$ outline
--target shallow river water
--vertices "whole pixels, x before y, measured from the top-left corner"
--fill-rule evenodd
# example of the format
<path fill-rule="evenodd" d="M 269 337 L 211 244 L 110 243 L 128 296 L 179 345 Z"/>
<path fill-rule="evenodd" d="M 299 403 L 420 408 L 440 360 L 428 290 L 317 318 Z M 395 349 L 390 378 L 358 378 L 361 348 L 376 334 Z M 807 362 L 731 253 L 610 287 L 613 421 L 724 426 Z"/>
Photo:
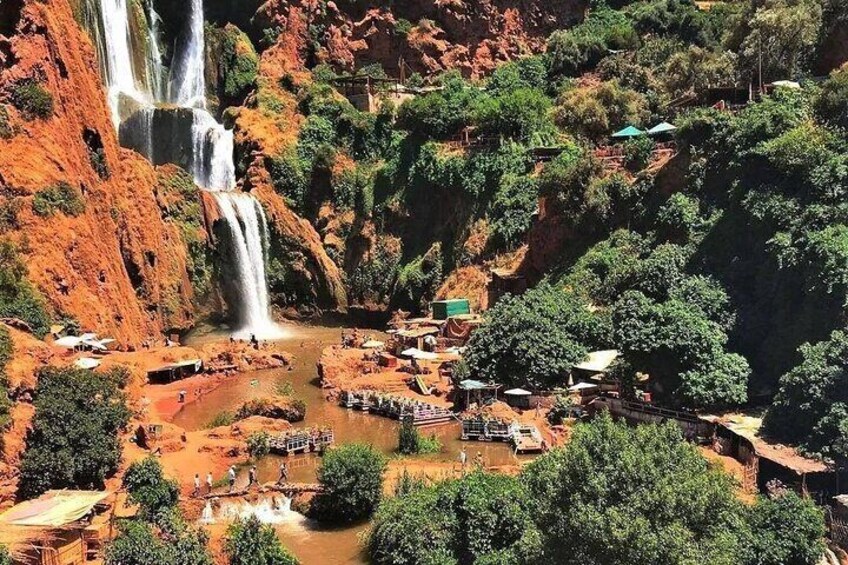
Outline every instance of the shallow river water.
<path fill-rule="evenodd" d="M 188 404 L 173 419 L 174 423 L 188 430 L 203 429 L 220 412 L 234 410 L 245 401 L 274 394 L 280 383 L 290 383 L 296 396 L 304 400 L 307 406 L 305 421 L 294 426 L 329 426 L 333 428 L 337 444 L 363 442 L 373 445 L 388 456 L 393 456 L 397 444 L 398 422 L 384 418 L 352 411 L 326 401 L 318 384 L 317 363 L 324 347 L 341 342 L 341 327 L 292 325 L 287 328 L 290 334 L 283 342 L 284 348 L 294 355 L 292 370 L 278 369 L 241 374 L 224 381 L 219 387 Z M 359 535 L 365 529 L 364 525 L 338 529 L 321 529 L 307 521 L 295 520 L 276 526 L 282 540 L 304 565 L 321 564 L 366 563 L 360 547 Z M 509 446 L 501 443 L 466 443 L 459 440 L 459 423 L 427 428 L 424 433 L 436 433 L 444 446 L 441 453 L 419 457 L 426 460 L 456 461 L 464 444 L 471 460 L 479 450 L 486 466 L 515 463 L 516 457 Z M 320 457 L 314 453 L 287 457 L 290 480 L 294 482 L 315 482 Z M 271 455 L 257 462 L 258 482 L 276 481 L 281 457 Z M 192 334 L 184 341 L 189 345 L 215 340 L 227 339 L 226 333 L 214 332 Z"/>

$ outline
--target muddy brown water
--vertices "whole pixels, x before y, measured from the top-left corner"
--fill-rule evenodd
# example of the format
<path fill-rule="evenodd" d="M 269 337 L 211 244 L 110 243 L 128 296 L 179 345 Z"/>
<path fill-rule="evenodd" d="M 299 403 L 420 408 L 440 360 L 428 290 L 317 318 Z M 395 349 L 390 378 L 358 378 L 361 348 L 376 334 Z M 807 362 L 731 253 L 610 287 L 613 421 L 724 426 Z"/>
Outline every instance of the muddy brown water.
<path fill-rule="evenodd" d="M 291 325 L 289 337 L 283 340 L 283 347 L 295 356 L 291 368 L 260 371 L 236 375 L 196 400 L 185 405 L 173 418 L 174 423 L 188 430 L 206 428 L 216 415 L 224 411 L 233 411 L 245 401 L 274 394 L 282 383 L 289 383 L 296 396 L 304 400 L 307 406 L 305 421 L 294 426 L 331 426 L 335 433 L 336 444 L 357 442 L 370 444 L 388 456 L 395 456 L 399 423 L 392 420 L 346 409 L 326 400 L 318 384 L 317 363 L 324 348 L 340 342 L 341 327 Z M 315 526 L 295 527 L 282 524 L 277 527 L 280 538 L 304 565 L 327 564 L 368 563 L 361 549 L 360 534 L 366 529 L 365 525 L 336 529 L 323 529 Z M 436 435 L 444 446 L 440 453 L 417 457 L 422 460 L 457 462 L 461 448 L 465 446 L 471 459 L 480 451 L 486 466 L 514 464 L 518 459 L 507 444 L 461 442 L 459 423 L 426 428 L 423 433 Z M 276 481 L 281 460 L 288 463 L 290 481 L 315 483 L 320 458 L 316 453 L 285 457 L 270 455 L 257 462 L 258 482 Z M 228 338 L 220 330 L 193 333 L 184 341 L 189 345 Z M 239 482 L 246 483 L 246 477 L 242 476 Z"/>

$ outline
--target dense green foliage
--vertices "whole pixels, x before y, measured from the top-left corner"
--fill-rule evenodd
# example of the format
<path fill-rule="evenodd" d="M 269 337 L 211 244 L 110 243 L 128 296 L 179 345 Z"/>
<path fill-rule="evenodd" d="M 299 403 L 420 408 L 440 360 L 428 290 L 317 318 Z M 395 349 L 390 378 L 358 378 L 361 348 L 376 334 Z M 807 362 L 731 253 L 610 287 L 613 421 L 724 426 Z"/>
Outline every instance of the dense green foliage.
<path fill-rule="evenodd" d="M 848 398 L 846 398 L 845 383 L 848 376 L 848 335 L 843 331 L 834 331 L 828 339 L 814 344 L 805 344 L 800 347 L 801 362 L 780 378 L 780 389 L 768 411 L 765 421 L 766 429 L 773 434 L 787 441 L 800 444 L 808 451 L 828 456 L 843 462 L 848 456 Z"/>
<path fill-rule="evenodd" d="M 189 527 L 180 518 L 172 516 L 170 521 L 158 527 L 143 521 L 132 520 L 122 523 L 117 537 L 106 547 L 105 565 L 213 565 L 213 560 L 206 547 L 208 538 L 205 532 Z"/>
<path fill-rule="evenodd" d="M 363 444 L 346 444 L 328 451 L 325 455 L 318 470 L 318 480 L 324 491 L 313 500 L 311 512 L 317 519 L 327 522 L 347 523 L 366 518 L 374 511 L 382 498 L 382 481 L 386 466 L 386 461 L 383 455 L 372 446 Z"/>
<path fill-rule="evenodd" d="M 0 318 L 8 317 L 21 319 L 29 325 L 36 336 L 43 337 L 49 330 L 50 320 L 43 297 L 27 279 L 28 269 L 16 246 L 10 240 L 2 239 L 0 243 Z"/>
<path fill-rule="evenodd" d="M 445 481 L 432 486 L 414 485 L 405 493 L 385 501 L 374 516 L 373 525 L 368 541 L 369 552 L 373 562 L 379 565 L 416 565 L 430 563 L 495 563 L 514 564 L 535 562 L 539 541 L 539 533 L 532 523 L 528 493 L 520 481 L 510 477 L 476 471 L 458 480 Z"/>
<path fill-rule="evenodd" d="M 511 387 L 528 385 L 535 388 L 546 388 L 563 385 L 567 380 L 567 373 L 574 364 L 582 361 L 588 351 L 587 347 L 600 348 L 610 341 L 609 326 L 603 316 L 595 316 L 586 309 L 586 305 L 576 296 L 547 285 L 542 285 L 518 297 L 505 297 L 486 313 L 486 324 L 472 335 L 466 359 L 473 375 Z"/>
<path fill-rule="evenodd" d="M 713 466 L 691 445 L 684 442 L 676 424 L 629 426 L 602 415 L 591 423 L 578 425 L 569 444 L 536 460 L 516 479 L 477 471 L 459 480 L 449 480 L 429 486 L 408 477 L 395 497 L 385 500 L 378 509 L 368 541 L 369 556 L 378 564 L 480 563 L 595 564 L 627 563 L 632 565 L 709 563 L 733 565 L 773 565 L 790 563 L 813 565 L 823 553 L 824 516 L 812 501 L 788 492 L 778 492 L 749 506 L 736 499 L 732 478 Z"/>
<path fill-rule="evenodd" d="M 263 430 L 263 431 L 252 433 L 247 439 L 247 447 L 249 455 L 253 458 L 261 458 L 270 453 L 270 434 Z"/>
<path fill-rule="evenodd" d="M 11 401 L 8 394 L 8 383 L 7 376 L 5 372 L 6 366 L 11 359 L 14 351 L 11 336 L 5 326 L 0 326 L 0 434 L 11 422 L 10 414 L 11 406 Z M 0 448 L 2 446 L 2 435 L 0 435 Z"/>
<path fill-rule="evenodd" d="M 175 507 L 178 501 L 179 493 L 179 487 L 176 481 L 164 478 L 162 467 L 157 458 L 150 456 L 131 464 L 124 475 L 123 484 L 133 502 L 139 505 L 141 516 L 149 518 L 154 518 Z"/>
<path fill-rule="evenodd" d="M 4 546 L 0 545 L 0 565 L 12 565 L 12 560 L 7 548 Z"/>
<path fill-rule="evenodd" d="M 42 217 L 49 217 L 53 215 L 58 211 L 68 216 L 80 216 L 85 210 L 85 203 L 80 193 L 66 182 L 61 182 L 36 192 L 33 197 L 32 206 L 33 212 Z"/>
<path fill-rule="evenodd" d="M 256 52 L 248 36 L 231 23 L 222 29 L 212 28 L 207 30 L 207 34 L 214 45 L 210 47 L 217 52 L 218 58 L 217 72 L 219 80 L 218 93 L 224 105 L 239 105 L 255 86 L 258 72 L 259 62 Z"/>
<path fill-rule="evenodd" d="M 245 520 L 236 522 L 228 528 L 225 543 L 225 550 L 229 558 L 230 565 L 297 565 L 298 561 L 283 547 L 273 527 L 269 525 L 263 525 L 254 515 Z"/>
<path fill-rule="evenodd" d="M 35 497 L 50 489 L 103 489 L 105 479 L 117 470 L 121 455 L 121 447 L 118 432 L 127 424 L 130 414 L 119 386 L 122 376 L 119 371 L 96 373 L 86 370 L 62 369 L 48 367 L 39 371 L 34 403 L 35 411 L 32 426 L 26 438 L 26 446 L 21 463 L 21 473 L 18 494 L 25 499 Z"/>
<path fill-rule="evenodd" d="M 29 79 L 17 82 L 13 85 L 11 90 L 10 101 L 26 120 L 47 119 L 53 115 L 54 105 L 53 95 L 39 83 L 34 80 Z"/>

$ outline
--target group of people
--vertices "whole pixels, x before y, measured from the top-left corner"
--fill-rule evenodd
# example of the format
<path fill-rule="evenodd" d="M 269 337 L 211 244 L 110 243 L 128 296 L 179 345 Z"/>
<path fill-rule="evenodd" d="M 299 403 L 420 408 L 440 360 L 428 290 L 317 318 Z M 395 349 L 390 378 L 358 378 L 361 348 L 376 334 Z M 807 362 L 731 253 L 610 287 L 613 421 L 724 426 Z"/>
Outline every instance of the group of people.
<path fill-rule="evenodd" d="M 235 466 L 230 466 L 227 472 L 228 488 L 228 492 L 233 492 L 236 483 L 237 473 Z M 288 467 L 286 462 L 282 462 L 279 468 L 279 476 L 277 484 L 281 485 L 288 482 Z M 258 485 L 257 474 L 257 469 L 254 464 L 248 471 L 248 489 L 255 485 Z M 198 498 L 203 494 L 200 474 L 196 473 L 194 479 L 194 484 L 193 497 Z M 206 478 L 206 490 L 205 494 L 211 494 L 213 489 L 213 477 L 211 473 L 207 473 Z"/>
<path fill-rule="evenodd" d="M 463 475 L 467 472 L 468 460 L 468 455 L 466 447 L 463 446 L 460 452 L 459 456 L 459 460 L 461 471 Z M 481 471 L 484 467 L 484 463 L 483 456 L 481 451 L 477 451 L 475 458 L 474 464 L 476 469 Z"/>

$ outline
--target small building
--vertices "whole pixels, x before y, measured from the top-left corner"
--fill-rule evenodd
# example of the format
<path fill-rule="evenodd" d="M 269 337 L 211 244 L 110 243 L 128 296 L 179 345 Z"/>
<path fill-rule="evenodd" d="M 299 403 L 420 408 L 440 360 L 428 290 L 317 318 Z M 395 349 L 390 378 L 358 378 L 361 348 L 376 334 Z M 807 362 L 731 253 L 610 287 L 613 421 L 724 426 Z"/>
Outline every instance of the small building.
<path fill-rule="evenodd" d="M 452 316 L 467 315 L 471 313 L 469 299 L 448 299 L 431 302 L 431 307 L 434 319 L 439 320 L 446 320 Z"/>
<path fill-rule="evenodd" d="M 408 100 L 413 98 L 419 93 L 415 90 L 405 87 L 398 78 L 390 78 L 352 75 L 335 78 L 331 82 L 348 100 L 356 109 L 363 112 L 372 113 L 378 111 L 384 101 L 390 101 L 397 106 Z"/>
<path fill-rule="evenodd" d="M 715 426 L 713 448 L 718 454 L 732 457 L 744 465 L 745 471 L 744 487 L 751 492 L 766 492 L 768 483 L 776 480 L 800 493 L 810 495 L 823 505 L 834 496 L 840 494 L 848 478 L 844 470 L 840 470 L 830 462 L 805 456 L 792 446 L 775 443 L 759 435 L 763 419 L 757 414 L 732 413 L 721 415 L 706 415 L 701 418 Z"/>
<path fill-rule="evenodd" d="M 497 391 L 501 388 L 501 384 L 485 383 L 477 380 L 467 379 L 459 383 L 458 388 L 460 392 L 455 400 L 455 404 L 460 404 L 464 408 L 468 408 L 473 404 L 480 406 L 488 404 L 497 400 Z"/>
<path fill-rule="evenodd" d="M 586 382 L 580 382 L 569 387 L 567 391 L 574 396 L 578 405 L 585 406 L 599 396 L 600 392 L 600 388 L 598 384 Z"/>
<path fill-rule="evenodd" d="M 531 405 L 530 401 L 532 396 L 531 392 L 521 388 L 514 388 L 504 392 L 505 399 L 507 404 L 512 407 L 524 409 L 529 409 Z"/>
<path fill-rule="evenodd" d="M 100 563 L 103 557 L 103 548 L 115 533 L 110 522 L 116 501 L 106 502 L 113 495 L 106 491 L 53 490 L 47 492 L 35 499 L 22 502 L 0 514 L 0 542 L 8 546 L 15 556 L 15 562 L 24 565 L 82 565 L 86 563 Z"/>
<path fill-rule="evenodd" d="M 185 378 L 198 373 L 202 370 L 203 365 L 201 359 L 190 359 L 147 370 L 147 375 L 149 382 L 161 384 L 168 383 Z"/>

